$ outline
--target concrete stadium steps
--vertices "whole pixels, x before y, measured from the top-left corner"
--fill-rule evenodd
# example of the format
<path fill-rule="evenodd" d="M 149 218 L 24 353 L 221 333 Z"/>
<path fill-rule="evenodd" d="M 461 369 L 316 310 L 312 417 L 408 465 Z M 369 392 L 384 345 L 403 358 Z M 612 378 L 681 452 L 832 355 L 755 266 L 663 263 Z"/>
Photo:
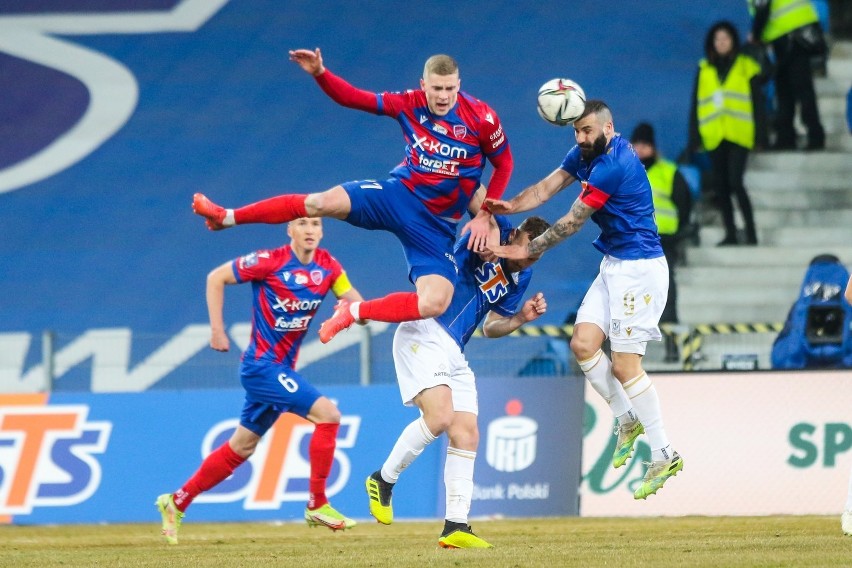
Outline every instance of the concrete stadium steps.
<path fill-rule="evenodd" d="M 761 183 L 750 183 L 747 176 L 746 183 L 753 206 L 756 211 L 761 209 L 774 210 L 809 209 L 847 209 L 852 207 L 852 193 L 847 189 L 840 187 L 842 183 L 839 177 L 833 184 L 839 186 L 828 190 L 817 192 L 811 185 L 790 183 L 791 187 L 782 187 L 781 182 L 772 181 L 770 186 L 761 185 L 767 183 L 764 179 Z M 772 176 L 773 181 L 783 179 L 783 175 Z M 791 173 L 790 178 L 796 177 L 797 173 Z"/>
<path fill-rule="evenodd" d="M 837 208 L 825 210 L 821 209 L 762 209 L 755 212 L 756 225 L 760 227 L 777 226 L 796 226 L 817 227 L 825 225 L 832 226 L 840 226 L 844 223 L 849 223 L 852 218 L 852 207 L 848 208 Z"/>
<path fill-rule="evenodd" d="M 798 296 L 802 280 L 811 260 L 821 254 L 835 254 L 848 266 L 852 266 L 852 246 L 840 247 L 822 244 L 789 247 L 772 245 L 728 247 L 705 246 L 690 249 L 687 254 L 688 265 L 677 268 L 678 309 L 681 322 L 688 325 L 707 323 L 752 323 L 783 322 L 791 306 Z"/>
<path fill-rule="evenodd" d="M 786 266 L 765 266 L 758 270 L 751 270 L 746 272 L 738 279 L 738 283 L 763 291 L 774 287 L 797 288 L 800 284 L 806 268 L 797 273 Z M 693 266 L 681 267 L 677 268 L 678 283 L 682 285 L 697 289 L 706 288 L 724 288 L 719 282 L 719 267 Z"/>
<path fill-rule="evenodd" d="M 749 156 L 748 172 L 778 171 L 780 169 L 794 169 L 799 172 L 818 173 L 848 173 L 850 157 L 847 152 L 841 152 L 828 150 L 820 153 L 786 152 L 754 152 Z M 814 159 L 815 155 L 819 158 Z"/>
<path fill-rule="evenodd" d="M 774 196 L 784 192 L 801 192 L 812 199 L 810 205 L 818 207 L 823 204 L 821 199 L 825 190 L 833 190 L 848 198 L 849 196 L 850 179 L 840 172 L 801 171 L 789 166 L 784 166 L 783 169 L 755 171 L 748 170 L 744 181 L 750 196 L 759 197 L 766 195 Z M 833 206 L 837 203 L 852 203 L 849 199 L 839 199 L 829 194 L 825 198 L 836 200 L 827 205 Z M 813 153 L 813 159 L 819 164 L 819 156 Z M 814 190 L 820 190 L 819 196 L 815 194 Z M 852 163 L 852 155 L 849 162 Z"/>
<path fill-rule="evenodd" d="M 726 285 L 734 279 L 750 270 L 763 270 L 769 267 L 782 267 L 798 273 L 802 276 L 811 260 L 818 255 L 827 253 L 836 254 L 846 266 L 852 265 L 852 245 L 838 238 L 833 241 L 814 246 L 791 247 L 757 246 L 716 247 L 711 244 L 705 246 L 690 248 L 687 253 L 687 266 L 678 268 L 679 273 L 688 271 L 693 267 L 716 269 L 716 285 Z"/>
<path fill-rule="evenodd" d="M 852 41 L 837 41 L 832 44 L 829 58 L 827 62 L 828 77 L 839 81 L 846 78 L 846 89 L 852 82 Z"/>
<path fill-rule="evenodd" d="M 764 246 L 798 247 L 803 246 L 816 247 L 835 240 L 839 237 L 837 229 L 829 225 L 821 224 L 810 226 L 797 226 L 781 225 L 776 227 L 759 224 L 756 220 L 758 243 Z M 705 227 L 700 230 L 700 241 L 713 245 L 724 239 L 724 230 L 720 227 Z"/>

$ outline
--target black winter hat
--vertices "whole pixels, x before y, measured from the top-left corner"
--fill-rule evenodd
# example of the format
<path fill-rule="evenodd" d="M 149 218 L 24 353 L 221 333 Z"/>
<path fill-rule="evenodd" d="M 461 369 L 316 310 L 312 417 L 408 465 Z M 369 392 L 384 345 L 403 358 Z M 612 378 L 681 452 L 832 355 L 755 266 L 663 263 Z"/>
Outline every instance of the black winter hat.
<path fill-rule="evenodd" d="M 648 123 L 643 122 L 636 126 L 631 135 L 630 142 L 632 143 L 643 142 L 655 147 L 655 137 L 654 128 Z"/>

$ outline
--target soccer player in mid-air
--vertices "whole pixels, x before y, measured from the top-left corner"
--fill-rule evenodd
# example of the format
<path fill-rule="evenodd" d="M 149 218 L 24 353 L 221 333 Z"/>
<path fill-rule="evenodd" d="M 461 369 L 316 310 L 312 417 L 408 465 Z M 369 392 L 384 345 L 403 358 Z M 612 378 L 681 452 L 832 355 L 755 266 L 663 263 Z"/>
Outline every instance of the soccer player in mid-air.
<path fill-rule="evenodd" d="M 573 123 L 576 142 L 558 168 L 508 201 L 486 200 L 486 205 L 496 214 L 518 213 L 537 207 L 578 179 L 581 183 L 581 191 L 568 212 L 543 234 L 525 246 L 514 245 L 489 247 L 497 256 L 518 259 L 540 254 L 577 232 L 590 217 L 603 231 L 593 245 L 604 254 L 599 273 L 586 294 L 578 311 L 571 344 L 571 349 L 590 384 L 607 401 L 618 422 L 618 437 L 612 465 L 617 468 L 625 464 L 632 453 L 635 439 L 645 431 L 652 451 L 652 461 L 641 485 L 634 491 L 634 499 L 644 499 L 658 491 L 667 480 L 683 468 L 683 460 L 671 446 L 664 428 L 658 395 L 652 382 L 641 366 L 647 342 L 662 340 L 658 324 L 666 303 L 668 283 L 668 269 L 655 223 L 651 189 L 644 167 L 630 144 L 615 131 L 611 111 L 602 100 L 588 100 L 583 114 Z M 601 349 L 608 335 L 610 339 L 612 362 Z"/>
<path fill-rule="evenodd" d="M 290 59 L 312 76 L 327 95 L 343 106 L 395 118 L 401 126 L 406 143 L 405 156 L 401 164 L 391 171 L 390 179 L 350 181 L 322 192 L 305 195 L 285 194 L 235 209 L 224 209 L 201 194 L 194 194 L 193 211 L 206 218 L 208 228 L 215 230 L 246 223 L 282 223 L 301 217 L 332 217 L 369 230 L 385 230 L 394 233 L 402 244 L 416 292 L 400 292 L 368 301 L 351 303 L 344 299 L 339 302 L 332 317 L 320 326 L 320 340 L 325 343 L 358 319 L 401 322 L 438 316 L 445 311 L 451 300 L 457 271 L 452 256 L 457 226 L 479 184 L 487 157 L 494 169 L 488 187 L 488 197 L 499 199 L 507 184 L 514 165 L 509 145 L 497 115 L 487 104 L 460 91 L 459 69 L 455 60 L 447 55 L 435 55 L 426 60 L 419 90 L 374 93 L 356 88 L 324 67 L 320 49 L 290 51 Z M 462 230 L 471 229 L 470 248 L 480 250 L 486 245 L 492 220 L 490 212 L 484 207 Z"/>
<path fill-rule="evenodd" d="M 404 429 L 381 468 L 366 479 L 371 514 L 383 525 L 393 521 L 392 490 L 400 475 L 428 445 L 445 432 L 449 439 L 444 471 L 446 498 L 445 524 L 438 543 L 443 548 L 491 548 L 489 543 L 473 533 L 468 521 L 473 491 L 473 474 L 479 435 L 477 424 L 478 405 L 475 378 L 463 354 L 464 347 L 484 317 L 483 333 L 488 337 L 501 337 L 546 313 L 546 300 L 541 292 L 523 302 L 523 298 L 531 277 L 531 266 L 538 256 L 520 260 L 486 260 L 467 249 L 469 235 L 463 235 L 454 249 L 460 272 L 450 307 L 438 318 L 400 323 L 394 336 L 393 356 L 403 404 L 418 406 L 422 415 Z M 498 216 L 499 236 L 495 235 L 494 241 L 524 245 L 547 230 L 549 224 L 539 217 L 530 217 L 514 229 L 505 218 Z"/>
<path fill-rule="evenodd" d="M 246 395 L 239 424 L 230 439 L 207 456 L 193 476 L 175 493 L 159 495 L 155 503 L 162 516 L 162 533 L 169 544 L 178 544 L 178 532 L 184 513 L 195 497 L 224 481 L 253 454 L 261 438 L 284 412 L 291 412 L 316 424 L 308 450 L 310 464 L 309 501 L 303 517 L 310 526 L 326 526 L 333 530 L 351 529 L 356 523 L 333 508 L 326 497 L 326 482 L 333 463 L 340 418 L 339 408 L 294 370 L 299 349 L 317 309 L 328 292 L 351 301 L 359 301 L 363 298 L 350 282 L 340 263 L 326 250 L 318 247 L 322 236 L 322 220 L 318 218 L 300 218 L 289 222 L 287 229 L 291 244 L 271 250 L 260 250 L 224 264 L 211 271 L 207 278 L 206 298 L 211 328 L 211 349 L 228 352 L 230 346 L 223 317 L 225 285 L 251 282 L 253 290 L 253 310 L 251 340 L 242 357 L 240 379 Z"/>

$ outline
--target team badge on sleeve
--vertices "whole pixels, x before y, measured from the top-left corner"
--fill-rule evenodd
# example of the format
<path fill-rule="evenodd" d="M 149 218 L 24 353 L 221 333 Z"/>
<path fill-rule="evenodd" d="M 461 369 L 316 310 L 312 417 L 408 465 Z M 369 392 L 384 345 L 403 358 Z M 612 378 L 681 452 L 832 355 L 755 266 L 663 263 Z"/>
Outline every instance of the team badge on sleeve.
<path fill-rule="evenodd" d="M 250 268 L 258 263 L 258 257 L 257 253 L 251 253 L 244 256 L 239 259 L 239 268 L 241 269 Z"/>

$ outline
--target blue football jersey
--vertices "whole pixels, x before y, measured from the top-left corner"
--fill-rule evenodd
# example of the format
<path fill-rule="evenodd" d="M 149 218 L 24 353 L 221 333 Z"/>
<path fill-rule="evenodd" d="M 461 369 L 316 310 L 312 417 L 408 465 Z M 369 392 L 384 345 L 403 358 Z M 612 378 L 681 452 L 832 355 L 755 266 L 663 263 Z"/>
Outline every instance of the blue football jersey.
<path fill-rule="evenodd" d="M 602 232 L 594 242 L 594 246 L 603 253 L 622 260 L 649 259 L 664 256 L 655 220 L 652 192 L 644 167 L 628 141 L 616 134 L 610 142 L 605 153 L 587 163 L 582 160 L 580 148 L 576 145 L 569 151 L 560 167 L 581 182 L 582 189 L 579 199 L 598 210 L 590 217 L 600 228 Z"/>
<path fill-rule="evenodd" d="M 467 232 L 457 241 L 454 252 L 455 258 L 458 268 L 458 276 L 452 301 L 446 312 L 436 319 L 456 341 L 462 351 L 465 345 L 488 312 L 492 310 L 503 316 L 510 317 L 516 313 L 525 293 L 532 275 L 532 268 L 527 268 L 517 273 L 509 273 L 505 268 L 505 258 L 495 263 L 483 261 L 477 254 L 466 249 L 471 233 Z M 500 229 L 501 244 L 507 244 L 512 227 L 505 217 L 494 216 Z"/>

